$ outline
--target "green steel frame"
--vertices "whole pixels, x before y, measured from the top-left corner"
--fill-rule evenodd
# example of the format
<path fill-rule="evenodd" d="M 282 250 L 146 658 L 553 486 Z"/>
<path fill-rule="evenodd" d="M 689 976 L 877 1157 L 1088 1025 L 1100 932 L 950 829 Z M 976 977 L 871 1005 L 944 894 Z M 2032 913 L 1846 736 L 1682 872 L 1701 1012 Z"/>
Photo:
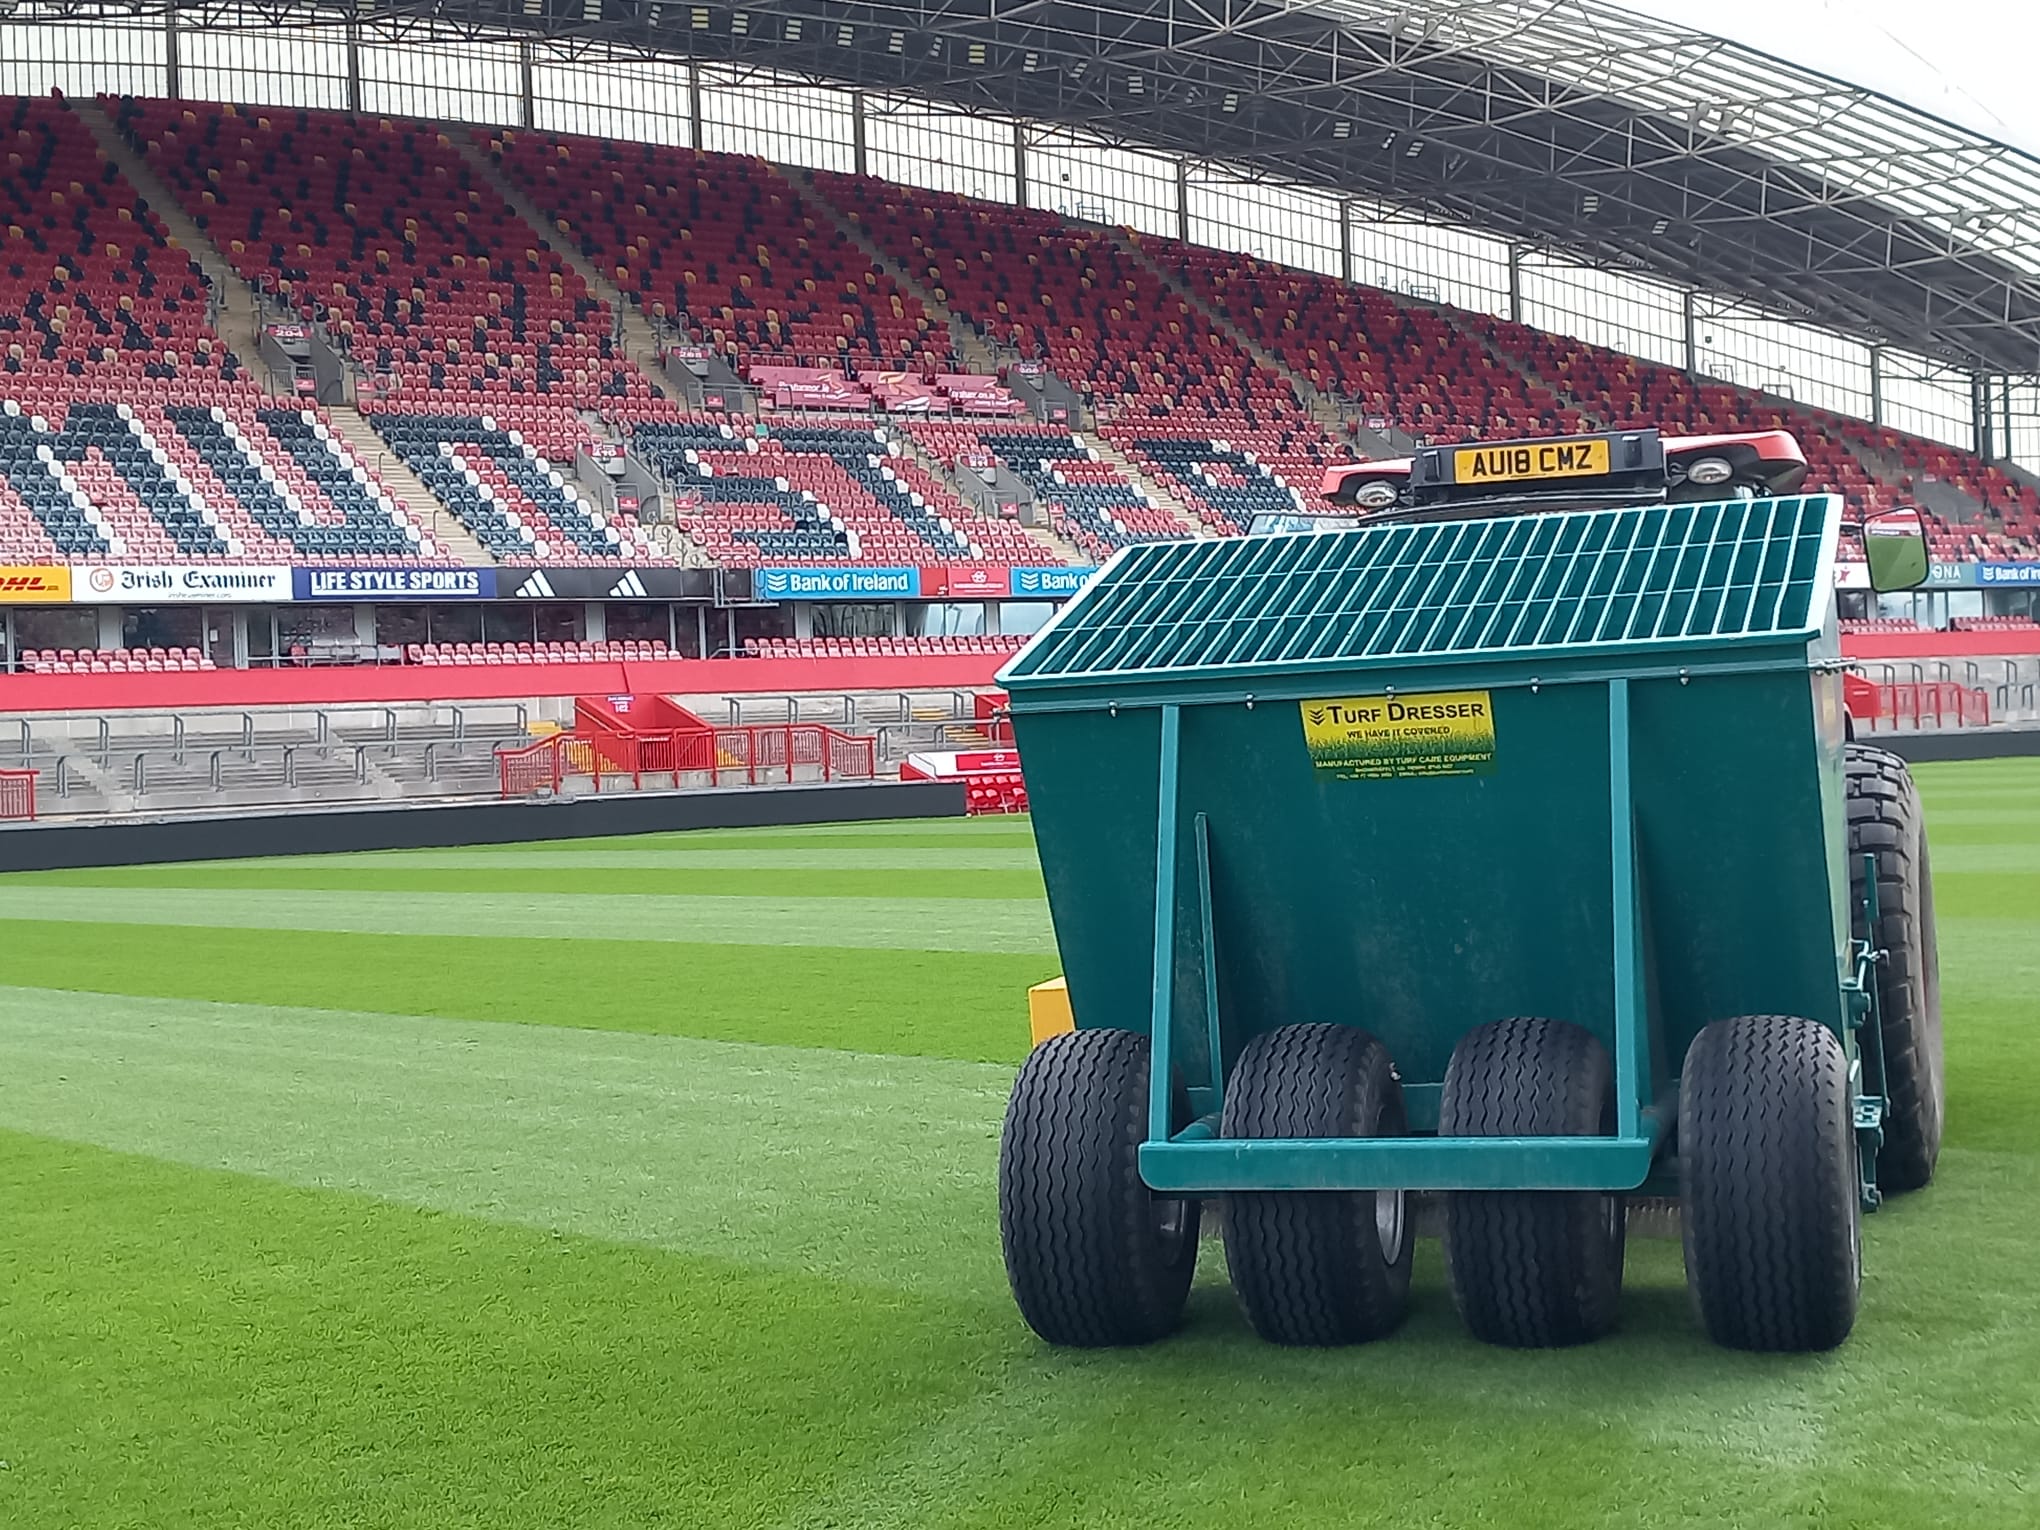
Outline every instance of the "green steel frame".
<path fill-rule="evenodd" d="M 1635 1190 L 1645 1184 L 1676 1123 L 1676 1090 L 1648 1099 L 1653 1056 L 1663 1043 L 1651 1011 L 1645 968 L 1643 901 L 1630 788 L 1629 680 L 1609 679 L 1610 818 L 1616 847 L 1611 873 L 1617 920 L 1610 962 L 1614 981 L 1617 1130 L 1612 1137 L 1412 1137 L 1389 1139 L 1221 1139 L 1217 1135 L 1228 1052 L 1218 996 L 1207 815 L 1192 819 L 1208 1072 L 1189 1089 L 1197 1119 L 1172 1131 L 1171 1092 L 1177 1077 L 1174 962 L 1179 854 L 1177 835 L 1181 708 L 1162 706 L 1149 1128 L 1138 1159 L 1143 1179 L 1155 1192 L 1204 1195 L 1246 1190 Z M 1841 1037 L 1849 1060 L 1863 1204 L 1873 1210 L 1880 1202 L 1874 1171 L 1884 1109 L 1881 1026 L 1874 972 L 1886 954 L 1866 941 L 1852 941 L 1854 972 L 1843 983 L 1848 1022 Z M 1436 1128 L 1437 1085 L 1412 1090 L 1406 1102 L 1412 1127 Z M 1874 858 L 1865 857 L 1864 928 L 1879 928 Z"/>

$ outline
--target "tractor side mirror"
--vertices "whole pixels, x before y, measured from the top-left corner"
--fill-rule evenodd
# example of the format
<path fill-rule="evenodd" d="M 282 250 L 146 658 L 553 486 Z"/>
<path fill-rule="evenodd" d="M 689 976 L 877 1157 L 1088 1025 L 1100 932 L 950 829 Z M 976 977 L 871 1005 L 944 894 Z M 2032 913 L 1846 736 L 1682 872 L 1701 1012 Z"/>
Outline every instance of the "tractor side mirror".
<path fill-rule="evenodd" d="M 1925 526 L 1920 511 L 1911 507 L 1888 510 L 1866 518 L 1862 527 L 1871 587 L 1880 594 L 1915 589 L 1927 581 L 1930 567 Z"/>

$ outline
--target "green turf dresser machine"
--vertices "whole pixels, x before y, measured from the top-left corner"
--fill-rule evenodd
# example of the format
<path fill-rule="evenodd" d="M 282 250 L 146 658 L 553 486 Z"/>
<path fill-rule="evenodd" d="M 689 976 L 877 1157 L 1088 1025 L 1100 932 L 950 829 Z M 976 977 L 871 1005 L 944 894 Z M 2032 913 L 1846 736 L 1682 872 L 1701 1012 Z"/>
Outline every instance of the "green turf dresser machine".
<path fill-rule="evenodd" d="M 1448 1284 L 1461 1317 L 1480 1338 L 1515 1347 L 1584 1343 L 1616 1323 L 1630 1198 L 1677 1197 L 1689 1285 L 1707 1334 L 1734 1348 L 1816 1351 L 1846 1338 L 1859 1305 L 1861 1212 L 1932 1176 L 1943 1116 L 1938 985 L 1925 827 L 1904 763 L 1848 739 L 1834 598 L 1844 510 L 1836 496 L 1780 493 L 1724 450 L 1623 431 L 1539 474 L 1541 443 L 1509 443 L 1487 466 L 1524 469 L 1512 495 L 1472 482 L 1482 448 L 1432 448 L 1401 469 L 1390 503 L 1348 530 L 1142 545 L 1122 550 L 1004 671 L 1074 1026 L 1034 1048 L 1011 1095 L 1000 1152 L 1000 1226 L 1010 1284 L 1027 1323 L 1060 1345 L 1140 1344 L 1170 1332 L 1185 1306 L 1205 1203 L 1221 1197 L 1226 1265 L 1247 1320 L 1270 1341 L 1323 1346 L 1375 1339 L 1397 1326 L 1409 1295 L 1415 1192 L 1438 1192 Z M 1921 583 L 1927 558 L 1916 511 L 1858 526 L 1878 589 Z"/>

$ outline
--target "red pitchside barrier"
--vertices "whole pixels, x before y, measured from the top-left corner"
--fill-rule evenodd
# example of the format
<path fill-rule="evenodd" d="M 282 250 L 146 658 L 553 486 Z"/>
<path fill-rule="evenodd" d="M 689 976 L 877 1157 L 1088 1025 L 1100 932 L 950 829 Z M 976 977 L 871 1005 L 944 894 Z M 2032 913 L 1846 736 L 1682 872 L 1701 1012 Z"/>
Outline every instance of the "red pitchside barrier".
<path fill-rule="evenodd" d="M 1949 682 L 1912 682 L 1882 685 L 1850 676 L 1845 677 L 1845 700 L 1852 717 L 1874 731 L 1882 727 L 1988 726 L 1991 712 L 1989 697 L 1986 691 Z"/>
<path fill-rule="evenodd" d="M 0 820 L 15 821 L 34 821 L 36 817 L 36 783 L 38 772 L 34 770 L 0 770 Z"/>
<path fill-rule="evenodd" d="M 876 777 L 876 741 L 818 724 L 780 724 L 714 728 L 705 732 L 556 734 L 527 745 L 498 751 L 500 795 L 519 799 L 541 789 L 559 792 L 568 776 L 589 776 L 597 793 L 605 791 L 605 778 L 618 786 L 628 776 L 633 789 L 642 789 L 644 775 L 707 775 L 719 784 L 736 775 L 746 784 L 758 784 L 776 772 L 789 781 L 800 767 L 818 768 L 822 781 Z"/>

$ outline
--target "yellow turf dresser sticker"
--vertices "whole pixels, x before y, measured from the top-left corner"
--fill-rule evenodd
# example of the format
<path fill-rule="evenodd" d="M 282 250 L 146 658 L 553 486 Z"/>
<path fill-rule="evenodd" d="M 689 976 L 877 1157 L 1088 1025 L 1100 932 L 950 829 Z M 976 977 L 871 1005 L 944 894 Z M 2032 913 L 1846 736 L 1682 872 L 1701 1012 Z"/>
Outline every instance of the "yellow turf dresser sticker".
<path fill-rule="evenodd" d="M 1316 769 L 1347 779 L 1490 775 L 1496 768 L 1496 739 L 1490 695 L 1486 690 L 1350 697 L 1303 701 L 1300 706 L 1306 743 Z"/>

